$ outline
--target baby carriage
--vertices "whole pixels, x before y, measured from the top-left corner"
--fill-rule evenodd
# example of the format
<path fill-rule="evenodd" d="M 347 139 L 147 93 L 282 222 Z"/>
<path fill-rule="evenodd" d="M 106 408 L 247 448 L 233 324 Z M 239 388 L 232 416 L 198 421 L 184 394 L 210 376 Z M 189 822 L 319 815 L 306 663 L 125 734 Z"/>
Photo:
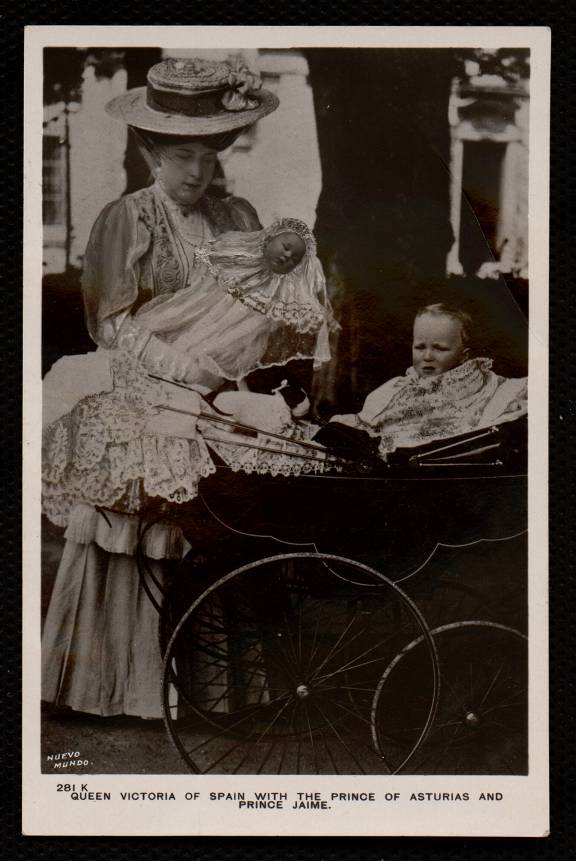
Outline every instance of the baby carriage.
<path fill-rule="evenodd" d="M 143 586 L 159 611 L 164 664 L 163 697 L 166 730 L 189 770 L 199 774 L 384 774 L 407 773 L 518 774 L 527 773 L 526 419 L 393 453 L 386 462 L 363 452 L 361 457 L 328 448 L 323 471 L 280 476 L 234 472 L 223 461 L 201 485 L 199 497 L 188 504 L 151 507 L 143 521 L 142 534 L 159 519 L 177 521 L 193 548 L 163 590 L 155 581 L 142 551 L 138 557 Z M 302 442 L 294 457 L 315 458 L 318 444 Z M 245 428 L 244 445 L 256 444 Z"/>

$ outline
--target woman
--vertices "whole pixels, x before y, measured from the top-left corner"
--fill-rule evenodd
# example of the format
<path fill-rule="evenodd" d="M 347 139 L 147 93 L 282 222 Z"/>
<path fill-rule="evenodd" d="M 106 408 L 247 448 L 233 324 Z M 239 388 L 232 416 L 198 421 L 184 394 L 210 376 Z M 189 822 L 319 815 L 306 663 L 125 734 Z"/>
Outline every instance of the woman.
<path fill-rule="evenodd" d="M 258 79 L 242 67 L 196 59 L 182 60 L 168 59 L 149 69 L 147 87 L 130 91 L 108 104 L 108 113 L 130 125 L 154 174 L 155 184 L 107 205 L 95 223 L 86 252 L 83 285 L 87 326 L 96 344 L 130 359 L 116 372 L 126 374 L 125 388 L 139 385 L 131 379 L 130 360 L 152 373 L 213 391 L 223 382 L 215 370 L 181 354 L 138 324 L 137 310 L 159 295 L 176 292 L 189 284 L 191 271 L 207 315 L 211 309 L 213 281 L 196 259 L 194 248 L 227 231 L 253 231 L 261 228 L 256 212 L 244 199 L 218 197 L 212 184 L 218 165 L 218 154 L 249 126 L 277 108 L 278 98 L 260 88 Z M 128 714 L 149 718 L 161 718 L 160 674 L 161 670 L 157 613 L 140 585 L 135 559 L 139 520 L 136 514 L 107 512 L 105 518 L 91 506 L 80 503 L 67 516 L 66 543 L 43 633 L 43 700 L 98 715 Z M 155 577 L 162 583 L 169 568 L 190 549 L 178 527 L 158 523 L 146 536 L 144 549 Z M 159 472 L 174 469 L 179 456 L 163 446 L 152 455 Z M 122 438 L 121 419 L 116 418 L 118 438 L 127 459 L 132 440 Z M 134 512 L 134 501 L 123 497 L 114 508 Z M 92 440 L 88 439 L 85 454 L 89 457 Z M 242 342 L 233 348 L 242 351 Z"/>

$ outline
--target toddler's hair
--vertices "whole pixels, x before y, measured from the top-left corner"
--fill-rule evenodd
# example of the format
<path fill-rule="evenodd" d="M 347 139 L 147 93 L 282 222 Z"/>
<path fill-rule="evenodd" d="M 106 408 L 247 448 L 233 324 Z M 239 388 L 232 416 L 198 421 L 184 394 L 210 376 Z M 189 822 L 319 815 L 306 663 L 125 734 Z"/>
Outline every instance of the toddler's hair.
<path fill-rule="evenodd" d="M 457 321 L 460 326 L 462 343 L 464 347 L 468 347 L 471 341 L 473 321 L 471 315 L 457 307 L 446 303 L 435 303 L 429 305 L 420 307 L 416 312 L 415 319 L 427 314 L 435 316 L 447 316 Z"/>

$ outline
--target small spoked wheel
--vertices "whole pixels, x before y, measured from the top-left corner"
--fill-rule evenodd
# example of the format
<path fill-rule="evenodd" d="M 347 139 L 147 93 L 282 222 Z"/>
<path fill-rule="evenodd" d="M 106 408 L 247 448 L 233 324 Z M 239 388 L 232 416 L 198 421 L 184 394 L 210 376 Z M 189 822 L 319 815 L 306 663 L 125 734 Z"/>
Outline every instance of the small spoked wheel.
<path fill-rule="evenodd" d="M 437 648 L 440 667 L 440 693 L 439 706 L 432 727 L 410 762 L 409 772 L 427 774 L 527 774 L 527 687 L 528 673 L 527 638 L 519 631 L 496 623 L 481 621 L 464 621 L 441 626 L 431 631 Z M 415 737 L 419 737 L 426 717 L 429 683 L 426 670 L 426 648 L 423 638 L 419 636 L 398 653 L 386 669 L 377 687 L 372 709 L 373 737 L 376 749 L 392 764 L 403 759 L 407 750 L 411 749 Z"/>
<path fill-rule="evenodd" d="M 415 736 L 400 765 L 414 754 L 433 721 L 438 701 L 438 664 L 434 643 L 425 621 L 414 603 L 386 577 L 364 565 L 330 554 L 296 553 L 271 557 L 243 566 L 215 582 L 192 604 L 176 628 L 166 651 L 163 686 L 165 726 L 188 767 L 196 773 L 302 773 L 353 774 L 390 773 L 394 768 L 373 747 L 371 731 L 371 711 L 376 688 L 393 655 L 416 638 L 422 642 L 422 659 L 429 697 L 420 738 Z"/>

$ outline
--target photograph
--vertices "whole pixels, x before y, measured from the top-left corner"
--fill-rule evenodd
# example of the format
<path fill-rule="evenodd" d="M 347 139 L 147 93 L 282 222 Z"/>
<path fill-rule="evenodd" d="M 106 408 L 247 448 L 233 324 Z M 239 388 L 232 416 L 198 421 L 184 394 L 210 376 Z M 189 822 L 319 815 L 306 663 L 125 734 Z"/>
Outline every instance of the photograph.
<path fill-rule="evenodd" d="M 365 45 L 266 40 L 266 27 L 236 48 L 198 41 L 118 42 L 81 27 L 77 39 L 34 46 L 42 81 L 41 230 L 34 313 L 41 328 L 41 458 L 38 451 L 39 593 L 36 613 L 24 617 L 38 641 L 38 685 L 24 686 L 38 720 L 39 775 L 50 776 L 70 799 L 85 800 L 113 776 L 174 776 L 194 783 L 144 782 L 134 795 L 163 802 L 186 787 L 204 793 L 214 812 L 327 810 L 377 803 L 373 787 L 390 789 L 385 801 L 462 808 L 502 801 L 502 779 L 535 776 L 529 651 L 534 631 L 530 580 L 547 575 L 530 561 L 529 494 L 534 437 L 528 430 L 528 401 L 545 366 L 533 361 L 530 313 L 546 307 L 547 285 L 533 272 L 533 53 L 530 40 L 475 38 L 473 44 Z"/>

